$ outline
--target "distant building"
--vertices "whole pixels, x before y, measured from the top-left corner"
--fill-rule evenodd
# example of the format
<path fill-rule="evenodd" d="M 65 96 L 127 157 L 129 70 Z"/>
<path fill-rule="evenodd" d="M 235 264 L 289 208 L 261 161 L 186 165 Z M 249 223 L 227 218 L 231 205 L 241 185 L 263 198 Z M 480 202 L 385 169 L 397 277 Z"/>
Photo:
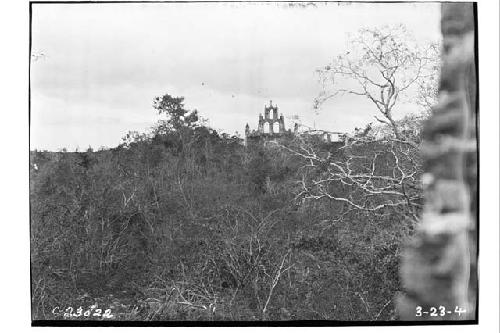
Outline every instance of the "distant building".
<path fill-rule="evenodd" d="M 295 122 L 293 132 L 290 129 L 286 130 L 283 114 L 278 115 L 278 105 L 273 105 L 271 100 L 268 107 L 266 104 L 264 107 L 264 115 L 259 114 L 258 126 L 257 130 L 251 130 L 249 124 L 246 124 L 245 129 L 245 144 L 252 142 L 258 142 L 277 139 L 290 139 L 298 135 L 305 137 L 315 138 L 326 143 L 335 142 L 343 142 L 343 133 L 337 132 L 332 132 L 320 130 L 308 130 L 299 132 L 299 124 Z"/>
<path fill-rule="evenodd" d="M 291 130 L 285 130 L 285 124 L 283 114 L 278 115 L 278 105 L 273 106 L 271 100 L 269 106 L 264 106 L 264 116 L 260 112 L 258 123 L 258 130 L 250 130 L 249 124 L 246 124 L 245 131 L 245 141 L 246 145 L 249 141 L 258 141 L 263 140 L 280 138 L 293 136 Z"/>

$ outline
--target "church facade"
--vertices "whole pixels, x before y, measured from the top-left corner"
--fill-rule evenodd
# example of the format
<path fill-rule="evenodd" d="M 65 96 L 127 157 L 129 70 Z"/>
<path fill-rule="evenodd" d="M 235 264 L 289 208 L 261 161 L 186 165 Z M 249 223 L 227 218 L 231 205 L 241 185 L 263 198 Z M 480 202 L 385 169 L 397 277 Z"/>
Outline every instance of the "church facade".
<path fill-rule="evenodd" d="M 295 122 L 293 131 L 285 128 L 285 123 L 283 114 L 278 114 L 278 106 L 272 104 L 271 100 L 269 104 L 264 106 L 264 114 L 260 113 L 259 116 L 257 130 L 251 130 L 248 122 L 245 127 L 245 143 L 246 145 L 251 142 L 258 142 L 277 139 L 290 139 L 297 135 L 310 138 L 314 137 L 321 141 L 328 143 L 335 142 L 342 142 L 343 133 L 311 129 L 299 132 L 299 124 Z"/>
<path fill-rule="evenodd" d="M 264 106 L 264 116 L 261 112 L 259 115 L 258 126 L 257 130 L 251 130 L 249 124 L 246 124 L 245 131 L 245 140 L 247 144 L 250 141 L 258 141 L 264 139 L 273 139 L 283 137 L 291 137 L 294 133 L 296 134 L 298 127 L 296 123 L 293 134 L 290 129 L 286 131 L 284 118 L 283 114 L 278 114 L 278 106 L 272 104 L 272 101 L 270 101 L 269 105 Z"/>

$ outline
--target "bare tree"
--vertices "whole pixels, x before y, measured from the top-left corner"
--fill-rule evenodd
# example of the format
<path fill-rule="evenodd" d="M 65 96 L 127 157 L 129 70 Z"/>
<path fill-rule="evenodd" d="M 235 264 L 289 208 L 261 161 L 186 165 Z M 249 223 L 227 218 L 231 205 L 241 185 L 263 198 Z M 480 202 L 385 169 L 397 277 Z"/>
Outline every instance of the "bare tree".
<path fill-rule="evenodd" d="M 339 203 L 337 216 L 340 220 L 353 211 L 363 212 L 369 214 L 389 215 L 396 213 L 416 221 L 418 213 L 421 207 L 422 191 L 420 182 L 421 168 L 421 162 L 417 150 L 411 145 L 393 140 L 377 140 L 369 138 L 359 137 L 353 138 L 336 153 L 322 149 L 306 138 L 301 137 L 294 146 L 281 146 L 301 158 L 305 162 L 301 172 L 301 178 L 298 183 L 296 200 L 317 200 L 328 199 Z"/>
<path fill-rule="evenodd" d="M 393 115 L 397 103 L 402 101 L 403 97 L 410 98 L 410 96 L 423 97 L 422 104 L 432 103 L 432 98 L 429 98 L 428 92 L 433 91 L 432 95 L 436 96 L 436 87 L 439 52 L 436 44 L 421 46 L 416 43 L 413 37 L 402 24 L 394 27 L 385 26 L 380 28 L 362 29 L 354 36 L 349 38 L 347 51 L 343 54 L 339 55 L 329 64 L 318 71 L 324 89 L 315 100 L 315 108 L 319 108 L 327 100 L 338 95 L 349 94 L 367 98 L 375 105 L 379 115 L 374 117 L 378 122 L 390 126 L 396 139 L 404 139 Z"/>
<path fill-rule="evenodd" d="M 421 107 L 426 118 L 431 115 L 432 107 L 438 103 L 438 84 L 440 71 L 441 59 L 440 44 L 431 44 L 428 50 L 429 57 L 428 68 L 428 75 L 416 81 L 417 89 L 416 96 L 414 100 Z"/>
<path fill-rule="evenodd" d="M 423 120 L 421 116 L 407 116 L 402 119 L 395 119 L 394 112 L 398 103 L 406 101 L 427 107 L 433 103 L 437 90 L 436 85 L 439 56 L 436 45 L 419 46 L 403 25 L 392 27 L 385 26 L 380 28 L 362 29 L 355 35 L 350 37 L 348 51 L 340 55 L 331 63 L 318 71 L 324 88 L 315 101 L 315 107 L 319 108 L 329 99 L 347 94 L 366 98 L 374 104 L 377 113 L 375 117 L 384 135 L 377 135 L 376 130 L 377 126 L 368 125 L 365 129 L 358 129 L 354 135 L 347 135 L 344 146 L 336 153 L 322 149 L 304 137 L 293 147 L 285 147 L 306 161 L 299 183 L 297 199 L 308 200 L 330 199 L 340 204 L 338 219 L 353 211 L 369 214 L 396 215 L 416 221 L 422 204 L 421 169 L 421 161 L 419 155 L 420 131 Z"/>

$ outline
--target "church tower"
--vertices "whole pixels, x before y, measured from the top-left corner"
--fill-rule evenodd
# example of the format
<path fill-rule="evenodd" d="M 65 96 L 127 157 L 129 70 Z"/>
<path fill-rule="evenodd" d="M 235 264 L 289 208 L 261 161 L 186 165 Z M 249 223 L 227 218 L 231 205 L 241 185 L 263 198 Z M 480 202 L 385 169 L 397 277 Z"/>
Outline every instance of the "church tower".
<path fill-rule="evenodd" d="M 258 126 L 257 130 L 251 130 L 249 125 L 246 123 L 245 130 L 245 143 L 246 145 L 249 139 L 259 141 L 259 140 L 268 138 L 271 139 L 279 137 L 284 137 L 292 134 L 290 130 L 287 131 L 285 128 L 285 122 L 283 114 L 278 114 L 278 106 L 273 104 L 271 100 L 268 105 L 264 105 L 264 113 L 259 113 Z"/>
<path fill-rule="evenodd" d="M 285 129 L 284 118 L 282 113 L 278 119 L 278 105 L 273 105 L 271 100 L 269 106 L 264 106 L 264 118 L 261 113 L 259 116 L 259 123 L 258 130 L 259 134 L 271 134 L 269 135 L 278 134 L 285 134 Z M 279 125 L 275 133 L 274 126 L 276 123 Z"/>

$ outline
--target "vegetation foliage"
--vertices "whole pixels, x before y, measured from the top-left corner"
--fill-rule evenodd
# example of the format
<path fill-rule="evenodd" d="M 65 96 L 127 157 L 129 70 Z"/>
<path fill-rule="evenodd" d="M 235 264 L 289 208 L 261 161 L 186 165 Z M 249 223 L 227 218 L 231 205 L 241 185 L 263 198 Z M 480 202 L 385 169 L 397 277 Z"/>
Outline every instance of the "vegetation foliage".
<path fill-rule="evenodd" d="M 398 266 L 401 245 L 412 232 L 421 205 L 420 166 L 417 153 L 420 122 L 411 117 L 399 122 L 391 118 L 392 110 L 384 109 L 386 117 L 381 124 L 397 135 L 376 138 L 367 133 L 351 137 L 345 146 L 326 144 L 311 137 L 299 136 L 293 140 L 245 146 L 240 138 L 217 132 L 201 123 L 196 110 L 186 110 L 183 98 L 166 95 L 154 99 L 153 107 L 166 117 L 149 133 L 129 133 L 117 148 L 82 152 L 30 152 L 31 247 L 33 319 L 62 319 L 52 312 L 54 308 L 97 306 L 111 309 L 115 319 L 134 320 L 395 320 L 392 299 L 399 289 Z M 395 94 L 397 89 L 383 87 L 382 92 Z"/>
<path fill-rule="evenodd" d="M 346 212 L 344 205 L 329 200 L 299 201 L 301 185 L 296 181 L 305 173 L 302 159 L 277 145 L 244 147 L 238 138 L 221 135 L 204 126 L 192 127 L 186 125 L 170 131 L 129 139 L 119 148 L 94 152 L 70 153 L 31 152 L 31 162 L 38 167 L 31 170 L 31 221 L 34 319 L 54 319 L 52 309 L 57 306 L 71 306 L 75 308 L 88 302 L 112 308 L 119 318 L 134 320 L 260 320 L 305 319 L 361 320 L 390 319 L 392 306 L 387 306 L 398 287 L 397 265 L 400 242 L 408 232 L 403 223 L 385 214 L 375 219 L 363 212 Z M 341 186 L 335 190 L 349 196 L 350 188 Z M 394 161 L 388 157 L 379 167 Z"/>

